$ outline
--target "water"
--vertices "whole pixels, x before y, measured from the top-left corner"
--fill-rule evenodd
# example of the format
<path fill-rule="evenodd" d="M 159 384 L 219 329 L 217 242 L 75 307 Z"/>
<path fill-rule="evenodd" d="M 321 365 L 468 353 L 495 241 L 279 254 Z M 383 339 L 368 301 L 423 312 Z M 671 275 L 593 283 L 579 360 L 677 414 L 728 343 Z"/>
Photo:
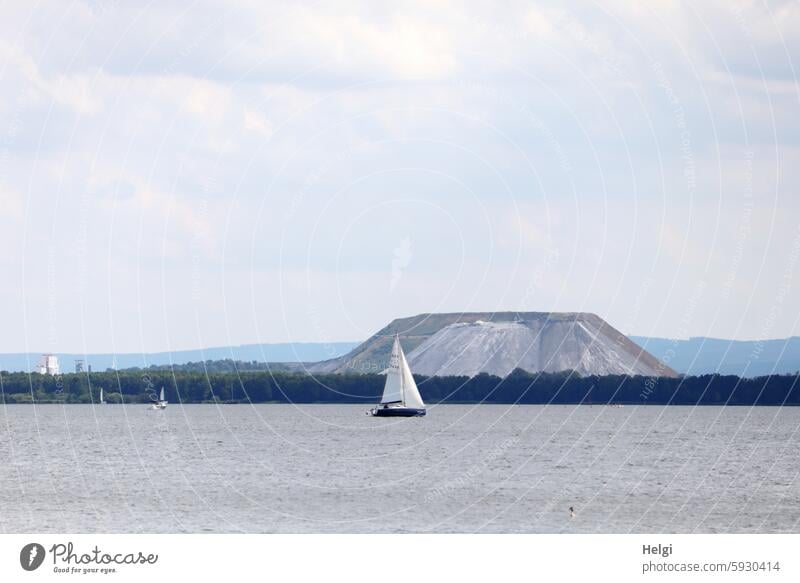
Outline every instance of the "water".
<path fill-rule="evenodd" d="M 426 418 L 378 419 L 365 416 L 363 406 L 225 405 L 171 405 L 164 412 L 150 411 L 143 405 L 0 406 L 0 532 L 576 532 L 599 533 L 650 532 L 799 532 L 800 488 L 797 446 L 800 408 L 636 407 L 449 405 L 430 408 Z M 568 506 L 575 506 L 577 517 L 569 518 Z"/>

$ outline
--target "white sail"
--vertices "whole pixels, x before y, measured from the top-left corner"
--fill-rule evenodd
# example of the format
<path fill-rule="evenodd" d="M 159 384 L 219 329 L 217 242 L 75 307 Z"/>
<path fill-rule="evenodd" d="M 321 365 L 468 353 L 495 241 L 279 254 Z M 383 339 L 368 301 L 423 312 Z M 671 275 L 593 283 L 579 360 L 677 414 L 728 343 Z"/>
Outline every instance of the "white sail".
<path fill-rule="evenodd" d="M 399 337 L 396 336 L 394 342 L 390 359 L 390 365 L 386 372 L 386 379 L 381 404 L 396 403 L 403 401 L 403 381 L 400 363 L 401 348 L 399 342 Z"/>
<path fill-rule="evenodd" d="M 164 388 L 162 386 L 161 388 L 159 401 L 164 402 L 165 400 Z"/>
<path fill-rule="evenodd" d="M 402 375 L 403 403 L 404 407 L 422 409 L 425 407 L 405 356 L 401 348 L 400 353 L 400 364 Z"/>
<path fill-rule="evenodd" d="M 104 396 L 103 389 L 101 386 L 100 391 L 100 403 L 103 404 L 104 402 Z"/>

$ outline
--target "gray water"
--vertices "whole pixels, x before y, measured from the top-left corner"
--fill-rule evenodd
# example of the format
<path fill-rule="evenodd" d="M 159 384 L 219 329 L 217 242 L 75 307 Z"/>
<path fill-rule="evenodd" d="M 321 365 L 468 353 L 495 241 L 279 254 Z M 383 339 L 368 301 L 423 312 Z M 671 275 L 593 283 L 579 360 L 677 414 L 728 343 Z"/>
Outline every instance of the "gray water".
<path fill-rule="evenodd" d="M 366 416 L 364 406 L 221 405 L 171 405 L 164 411 L 150 411 L 143 405 L 9 405 L 0 409 L 0 532 L 570 532 L 593 533 L 658 532 L 799 532 L 800 510 L 798 438 L 800 408 L 536 406 L 434 406 L 425 418 L 379 419 Z M 568 507 L 575 506 L 576 518 L 570 518 Z"/>

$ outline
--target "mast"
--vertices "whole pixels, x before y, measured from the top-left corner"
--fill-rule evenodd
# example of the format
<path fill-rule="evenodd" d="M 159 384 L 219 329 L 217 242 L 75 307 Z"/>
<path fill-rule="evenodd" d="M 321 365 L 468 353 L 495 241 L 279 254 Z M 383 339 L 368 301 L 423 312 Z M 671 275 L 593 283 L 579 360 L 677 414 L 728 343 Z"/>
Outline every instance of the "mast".
<path fill-rule="evenodd" d="M 389 366 L 386 372 L 386 378 L 381 403 L 385 405 L 396 403 L 402 403 L 404 399 L 403 382 L 402 375 L 399 339 L 395 338 L 391 354 Z"/>
<path fill-rule="evenodd" d="M 400 393 L 401 403 L 404 407 L 406 406 L 405 395 L 405 381 L 404 376 L 402 373 L 402 364 L 404 357 L 401 346 L 399 340 L 399 333 L 396 333 L 395 338 L 395 344 L 398 349 L 398 365 L 401 371 L 400 378 Z"/>

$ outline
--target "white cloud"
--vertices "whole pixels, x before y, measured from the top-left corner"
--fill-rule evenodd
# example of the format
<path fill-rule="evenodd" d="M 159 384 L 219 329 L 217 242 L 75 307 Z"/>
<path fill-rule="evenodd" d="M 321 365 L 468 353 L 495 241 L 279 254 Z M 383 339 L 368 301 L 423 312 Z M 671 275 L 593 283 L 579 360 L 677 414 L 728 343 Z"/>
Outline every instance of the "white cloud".
<path fill-rule="evenodd" d="M 267 117 L 256 111 L 246 108 L 244 111 L 244 129 L 248 131 L 254 131 L 268 138 L 272 136 L 273 132 L 272 124 L 270 122 Z"/>

